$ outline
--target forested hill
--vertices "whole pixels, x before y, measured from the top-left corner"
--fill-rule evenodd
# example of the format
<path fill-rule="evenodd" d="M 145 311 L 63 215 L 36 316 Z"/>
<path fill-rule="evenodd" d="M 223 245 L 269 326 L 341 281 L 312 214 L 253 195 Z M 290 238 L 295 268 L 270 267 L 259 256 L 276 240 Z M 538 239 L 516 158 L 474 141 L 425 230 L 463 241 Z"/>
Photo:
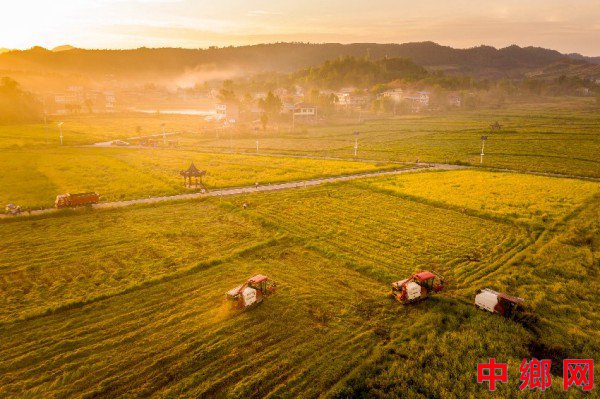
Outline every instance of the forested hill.
<path fill-rule="evenodd" d="M 441 69 L 449 73 L 457 73 L 485 77 L 521 76 L 526 73 L 557 63 L 572 65 L 587 64 L 589 60 L 581 59 L 577 60 L 553 50 L 534 47 L 521 48 L 515 45 L 500 49 L 484 46 L 467 49 L 456 49 L 431 42 L 399 44 L 374 44 L 370 43 L 344 44 L 277 43 L 248 46 L 201 49 L 159 48 L 154 49 L 142 48 L 131 50 L 94 50 L 74 49 L 56 52 L 38 47 L 22 51 L 11 51 L 0 54 L 0 70 L 69 73 L 75 73 L 91 77 L 104 77 L 108 75 L 116 78 L 176 75 L 188 70 L 200 69 L 221 70 L 227 69 L 240 72 L 290 72 L 316 65 L 341 56 L 368 57 L 381 60 L 386 57 L 400 57 L 412 59 L 415 63 L 431 69 Z"/>
<path fill-rule="evenodd" d="M 307 68 L 292 75 L 296 81 L 301 81 L 315 87 L 331 89 L 339 89 L 345 86 L 368 88 L 376 84 L 387 83 L 398 79 L 415 80 L 426 77 L 428 73 L 424 68 L 405 58 L 387 58 L 376 60 L 368 60 L 362 57 L 340 57 L 331 61 L 327 61 L 319 66 Z"/>

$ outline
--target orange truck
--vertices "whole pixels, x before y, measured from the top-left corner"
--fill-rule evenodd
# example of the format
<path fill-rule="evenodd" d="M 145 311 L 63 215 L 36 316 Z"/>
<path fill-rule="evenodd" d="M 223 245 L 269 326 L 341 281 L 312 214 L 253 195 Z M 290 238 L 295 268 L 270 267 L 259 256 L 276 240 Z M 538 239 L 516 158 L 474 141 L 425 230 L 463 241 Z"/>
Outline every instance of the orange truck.
<path fill-rule="evenodd" d="M 98 203 L 100 197 L 98 193 L 92 192 L 83 193 L 71 194 L 70 193 L 58 195 L 56 198 L 55 203 L 56 208 L 66 208 L 82 206 L 89 206 Z"/>

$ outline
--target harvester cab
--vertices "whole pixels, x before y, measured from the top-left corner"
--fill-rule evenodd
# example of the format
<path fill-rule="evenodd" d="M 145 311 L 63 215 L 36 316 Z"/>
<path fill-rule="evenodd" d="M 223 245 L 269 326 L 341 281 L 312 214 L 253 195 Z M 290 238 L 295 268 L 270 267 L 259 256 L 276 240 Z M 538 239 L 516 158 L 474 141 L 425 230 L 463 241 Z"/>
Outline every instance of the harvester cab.
<path fill-rule="evenodd" d="M 444 286 L 444 281 L 443 277 L 435 273 L 428 271 L 422 271 L 414 274 L 409 278 L 392 283 L 392 297 L 404 304 L 416 302 L 427 298 L 432 294 L 442 291 Z"/>
<path fill-rule="evenodd" d="M 242 309 L 257 305 L 261 303 L 265 297 L 275 292 L 276 286 L 277 285 L 266 276 L 258 274 L 252 277 L 245 283 L 227 292 L 227 296 L 232 303 L 233 307 L 238 309 Z"/>

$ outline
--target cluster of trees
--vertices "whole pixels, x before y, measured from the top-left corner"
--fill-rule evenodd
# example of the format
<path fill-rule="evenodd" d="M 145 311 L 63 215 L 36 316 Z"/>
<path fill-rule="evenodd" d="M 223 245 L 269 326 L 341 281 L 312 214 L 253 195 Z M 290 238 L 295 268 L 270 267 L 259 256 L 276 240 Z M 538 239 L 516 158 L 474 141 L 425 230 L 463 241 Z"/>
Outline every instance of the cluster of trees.
<path fill-rule="evenodd" d="M 42 106 L 31 93 L 24 91 L 16 81 L 7 77 L 2 77 L 0 80 L 0 123 L 16 123 L 40 120 L 43 113 Z"/>
<path fill-rule="evenodd" d="M 582 95 L 582 90 L 588 89 L 590 93 L 598 89 L 597 84 L 591 80 L 576 76 L 568 76 L 563 74 L 556 78 L 542 79 L 531 78 L 520 80 L 515 80 L 511 81 L 503 80 L 497 83 L 508 92 L 525 92 L 538 95 L 548 95 L 552 96 L 571 95 Z"/>
<path fill-rule="evenodd" d="M 390 88 L 400 87 L 418 90 L 426 89 L 431 90 L 439 89 L 449 91 L 482 91 L 497 90 L 507 95 L 521 94 L 540 95 L 578 95 L 581 88 L 586 88 L 593 92 L 598 91 L 598 85 L 592 80 L 576 76 L 567 76 L 536 78 L 507 78 L 497 79 L 479 78 L 467 75 L 447 75 L 440 71 L 429 72 L 424 68 L 405 58 L 388 58 L 377 60 L 371 60 L 365 57 L 359 58 L 350 56 L 328 61 L 320 65 L 289 74 L 259 74 L 249 78 L 236 80 L 236 88 L 241 91 L 251 92 L 273 90 L 277 88 L 284 88 L 293 91 L 296 85 L 309 89 L 321 89 L 337 90 L 343 87 L 354 87 L 374 93 L 380 93 Z"/>
<path fill-rule="evenodd" d="M 268 122 L 280 118 L 280 113 L 283 103 L 280 97 L 275 95 L 272 91 L 269 91 L 265 98 L 262 98 L 255 102 L 254 98 L 250 92 L 246 92 L 241 98 L 236 94 L 236 88 L 232 80 L 225 80 L 223 83 L 218 96 L 219 101 L 225 103 L 233 103 L 238 105 L 241 113 L 249 113 L 252 108 L 256 105 L 261 110 L 260 121 L 264 129 L 266 129 Z"/>
<path fill-rule="evenodd" d="M 336 90 L 346 86 L 360 87 L 362 88 L 401 79 L 411 81 L 417 80 L 427 76 L 427 72 L 423 67 L 416 64 L 409 59 L 401 58 L 382 59 L 374 61 L 367 58 L 343 57 L 327 62 L 317 67 L 313 67 L 300 71 L 293 76 L 298 83 L 314 87 Z"/>

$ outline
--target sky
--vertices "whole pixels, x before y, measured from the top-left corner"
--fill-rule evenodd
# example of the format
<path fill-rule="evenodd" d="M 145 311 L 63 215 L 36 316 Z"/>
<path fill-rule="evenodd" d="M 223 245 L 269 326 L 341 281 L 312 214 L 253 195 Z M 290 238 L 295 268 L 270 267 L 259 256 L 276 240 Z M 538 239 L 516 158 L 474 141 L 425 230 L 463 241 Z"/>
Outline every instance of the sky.
<path fill-rule="evenodd" d="M 37 45 L 49 48 L 66 44 L 84 48 L 178 47 L 197 48 L 289 41 L 354 43 L 359 42 L 396 43 L 430 41 L 459 48 L 468 48 L 484 44 L 500 48 L 513 44 L 551 48 L 565 53 L 576 52 L 591 56 L 600 56 L 600 0 L 452 0 L 444 1 L 422 0 L 370 0 L 366 1 L 344 0 L 211 0 L 3 0 L 0 4 L 0 47 L 25 49 Z"/>

